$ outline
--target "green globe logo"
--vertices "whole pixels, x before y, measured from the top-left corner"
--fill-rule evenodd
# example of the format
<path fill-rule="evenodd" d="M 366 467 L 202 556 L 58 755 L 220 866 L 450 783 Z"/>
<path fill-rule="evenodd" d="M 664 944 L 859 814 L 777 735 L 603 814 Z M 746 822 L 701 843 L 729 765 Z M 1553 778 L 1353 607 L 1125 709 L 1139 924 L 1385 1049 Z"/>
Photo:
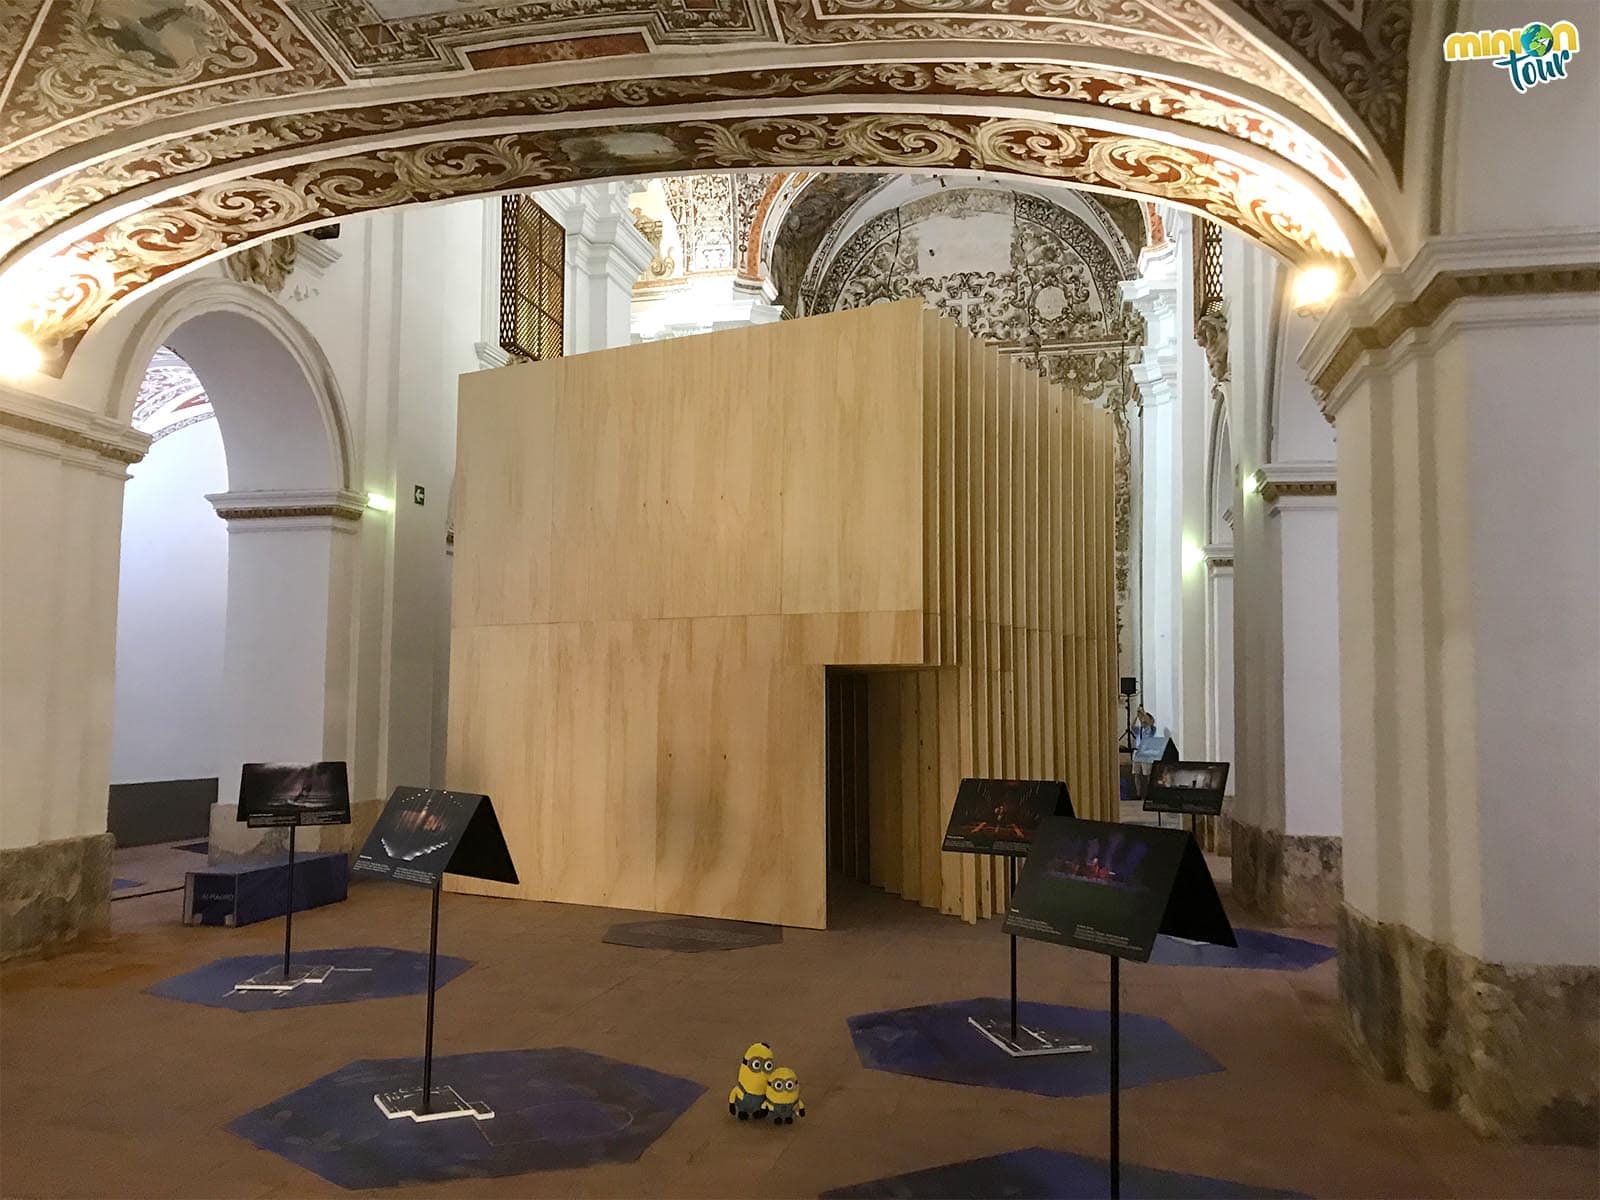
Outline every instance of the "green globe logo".
<path fill-rule="evenodd" d="M 1549 26 L 1536 22 L 1525 27 L 1521 34 L 1521 42 L 1523 51 L 1531 56 L 1540 57 L 1549 52 L 1553 45 L 1554 35 Z"/>

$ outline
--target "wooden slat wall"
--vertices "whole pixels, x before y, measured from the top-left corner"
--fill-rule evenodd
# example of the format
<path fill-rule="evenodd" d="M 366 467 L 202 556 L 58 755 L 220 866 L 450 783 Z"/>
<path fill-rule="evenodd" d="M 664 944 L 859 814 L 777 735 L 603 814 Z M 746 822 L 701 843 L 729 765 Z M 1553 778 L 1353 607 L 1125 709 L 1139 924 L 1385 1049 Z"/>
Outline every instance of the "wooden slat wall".
<path fill-rule="evenodd" d="M 465 375 L 460 413 L 448 783 L 492 794 L 524 881 L 515 887 L 452 880 L 461 890 L 823 927 L 828 866 L 970 921 L 1004 909 L 1008 885 L 1004 862 L 941 854 L 939 845 L 959 779 L 969 774 L 1065 778 L 1083 815 L 1113 817 L 1115 714 L 1109 420 L 913 302 Z"/>
<path fill-rule="evenodd" d="M 899 844 L 874 845 L 872 883 L 970 921 L 1002 911 L 1009 899 L 1009 873 L 1004 860 L 942 854 L 938 849 L 960 777 L 971 775 L 1066 779 L 1079 814 L 1114 820 L 1115 698 L 1111 550 L 1111 425 L 1106 414 L 1077 400 L 931 312 L 923 317 L 924 405 L 924 578 L 929 600 L 924 649 L 929 669 L 905 669 L 870 676 L 869 809 L 879 813 L 874 836 L 900 835 Z"/>

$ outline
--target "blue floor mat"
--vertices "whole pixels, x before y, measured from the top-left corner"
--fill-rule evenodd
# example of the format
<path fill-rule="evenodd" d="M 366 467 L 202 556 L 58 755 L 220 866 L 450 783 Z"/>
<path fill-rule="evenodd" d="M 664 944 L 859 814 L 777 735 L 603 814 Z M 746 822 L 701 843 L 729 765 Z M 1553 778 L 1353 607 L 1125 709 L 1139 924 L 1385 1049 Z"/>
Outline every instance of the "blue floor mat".
<path fill-rule="evenodd" d="M 420 1084 L 418 1058 L 356 1061 L 234 1121 L 227 1128 L 265 1150 L 270 1150 L 341 1187 L 356 1189 L 508 1175 L 634 1161 L 705 1092 L 703 1084 L 569 1047 L 472 1053 L 435 1058 L 433 1085 L 453 1087 L 466 1101 L 486 1103 L 496 1115 L 490 1121 L 462 1118 L 419 1124 L 405 1118 L 390 1120 L 374 1105 L 373 1094 Z"/>
<path fill-rule="evenodd" d="M 847 1020 L 861 1064 L 872 1069 L 972 1085 L 1012 1089 L 1053 1097 L 1075 1097 L 1107 1093 L 1109 1085 L 1109 1015 L 1102 1010 L 1024 1002 L 1019 1005 L 1019 1021 L 1035 1028 L 1068 1034 L 1095 1047 L 1091 1053 L 1013 1059 L 985 1038 L 969 1023 L 969 1016 L 1003 1018 L 1009 1014 L 1009 999 L 983 998 L 857 1015 Z M 1125 1012 L 1121 1019 L 1121 1079 L 1124 1089 L 1223 1070 L 1221 1065 L 1160 1018 Z"/>
<path fill-rule="evenodd" d="M 286 993 L 234 991 L 236 984 L 282 963 L 281 953 L 227 957 L 147 987 L 148 994 L 181 1001 L 248 1012 L 424 994 L 427 980 L 427 956 L 424 952 L 380 947 L 351 947 L 324 949 L 295 947 L 290 963 L 296 966 L 327 965 L 335 968 L 324 983 L 304 984 Z M 442 987 L 474 965 L 468 960 L 442 955 L 438 956 L 437 985 Z"/>

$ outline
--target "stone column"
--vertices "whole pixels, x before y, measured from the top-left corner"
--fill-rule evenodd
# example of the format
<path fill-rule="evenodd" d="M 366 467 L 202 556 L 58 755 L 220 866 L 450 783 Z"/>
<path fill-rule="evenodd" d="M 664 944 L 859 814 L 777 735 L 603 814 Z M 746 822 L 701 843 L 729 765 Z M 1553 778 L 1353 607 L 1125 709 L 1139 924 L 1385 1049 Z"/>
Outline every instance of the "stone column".
<path fill-rule="evenodd" d="M 1141 704 L 1175 730 L 1181 700 L 1177 674 L 1180 639 L 1182 528 L 1175 464 L 1181 432 L 1178 421 L 1179 369 L 1179 261 L 1177 243 L 1170 240 L 1141 252 L 1138 277 L 1123 284 L 1123 293 L 1147 323 L 1142 356 L 1131 365 L 1131 375 L 1139 391 L 1139 432 L 1141 493 L 1138 564 L 1141 596 L 1138 674 Z"/>
<path fill-rule="evenodd" d="M 1332 462 L 1266 463 L 1255 472 L 1244 496 L 1241 577 L 1248 590 L 1248 610 L 1241 624 L 1244 680 L 1250 703 L 1247 741 L 1240 749 L 1238 797 L 1233 814 L 1233 896 L 1274 925 L 1328 925 L 1336 922 L 1341 898 L 1339 664 L 1335 470 Z"/>
<path fill-rule="evenodd" d="M 1327 317 L 1300 358 L 1337 429 L 1339 493 L 1339 604 L 1345 900 L 1339 928 L 1341 1008 L 1358 1052 L 1379 1070 L 1453 1106 L 1481 1132 L 1592 1146 L 1600 1135 L 1600 748 L 1593 732 L 1600 724 L 1600 536 L 1600 267 L 1600 235 L 1569 231 L 1433 238 L 1405 269 L 1387 272 Z"/>
<path fill-rule="evenodd" d="M 575 354 L 629 344 L 633 285 L 648 266 L 655 252 L 648 240 L 635 226 L 626 198 L 636 188 L 628 181 L 584 185 L 541 194 L 538 199 L 566 230 L 566 309 L 565 354 Z"/>
<path fill-rule="evenodd" d="M 1203 565 L 1206 536 L 1206 424 L 1211 405 L 1207 357 L 1193 335 L 1195 307 L 1190 260 L 1195 221 L 1186 213 L 1171 212 L 1164 222 L 1170 240 L 1141 252 L 1139 277 L 1123 284 L 1124 295 L 1145 318 L 1147 333 L 1143 354 L 1131 370 L 1141 396 L 1140 434 L 1141 450 L 1141 699 L 1160 727 L 1169 727 L 1182 754 L 1195 758 L 1206 744 L 1206 583 Z"/>
<path fill-rule="evenodd" d="M 207 497 L 229 528 L 228 603 L 224 650 L 223 710 L 219 727 L 218 800 L 212 811 L 211 860 L 217 862 L 274 850 L 286 840 L 282 830 L 247 830 L 238 824 L 236 808 L 241 767 L 244 762 L 302 762 L 350 759 L 353 656 L 352 609 L 357 582 L 357 530 L 364 508 L 363 497 L 344 491 L 236 491 Z M 330 827 L 297 839 L 307 848 L 347 848 L 350 827 Z"/>
<path fill-rule="evenodd" d="M 106 828 L 110 773 L 121 512 L 128 465 L 143 457 L 150 439 L 105 416 L 0 385 L 0 634 L 0 958 L 44 951 L 109 932 L 112 839 Z"/>

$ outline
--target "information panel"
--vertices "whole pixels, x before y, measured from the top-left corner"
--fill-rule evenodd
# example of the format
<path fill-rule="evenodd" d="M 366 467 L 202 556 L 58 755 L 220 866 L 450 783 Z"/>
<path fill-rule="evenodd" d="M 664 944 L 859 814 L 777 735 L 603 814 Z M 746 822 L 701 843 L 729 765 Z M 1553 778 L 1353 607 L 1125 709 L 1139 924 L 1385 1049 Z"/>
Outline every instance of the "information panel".
<path fill-rule="evenodd" d="M 942 846 L 943 851 L 1022 857 L 1028 853 L 1035 831 L 1045 817 L 1074 815 L 1066 784 L 1055 780 L 1015 780 L 968 778 L 961 781 Z"/>
<path fill-rule="evenodd" d="M 481 794 L 403 787 L 395 790 L 352 867 L 358 873 L 385 877 L 397 882 L 433 888 L 445 872 L 513 884 L 519 882 L 489 797 Z"/>
<path fill-rule="evenodd" d="M 1158 762 L 1152 768 L 1143 806 L 1143 810 L 1203 815 L 1220 815 L 1230 765 L 1225 762 L 1179 762 Z"/>
<path fill-rule="evenodd" d="M 1004 926 L 1005 932 L 1139 961 L 1148 959 L 1158 932 L 1232 947 L 1236 941 L 1200 852 L 1188 831 L 1145 826 L 1051 817 L 1040 826 L 1012 897 Z"/>
<path fill-rule="evenodd" d="M 351 820 L 346 762 L 331 761 L 306 764 L 248 763 L 242 765 L 237 818 L 252 828 L 349 824 Z"/>

